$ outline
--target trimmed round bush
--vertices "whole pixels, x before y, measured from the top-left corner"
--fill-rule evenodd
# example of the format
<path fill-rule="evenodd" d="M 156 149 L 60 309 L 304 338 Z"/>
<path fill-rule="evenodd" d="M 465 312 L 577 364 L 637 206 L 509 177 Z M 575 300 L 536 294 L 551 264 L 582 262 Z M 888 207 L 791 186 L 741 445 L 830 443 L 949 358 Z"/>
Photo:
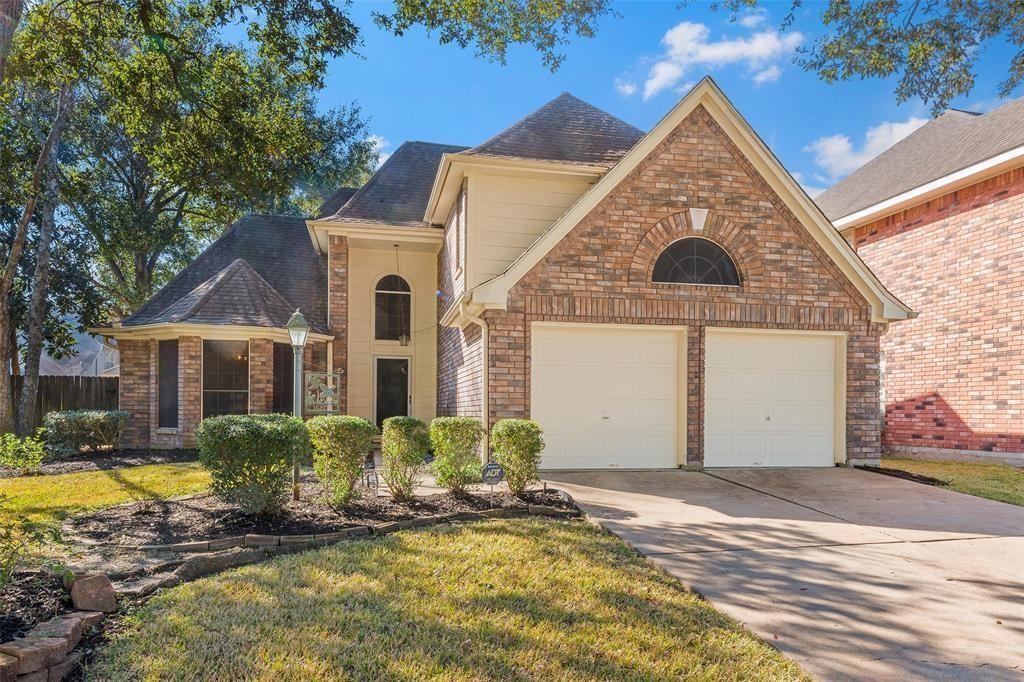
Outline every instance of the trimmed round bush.
<path fill-rule="evenodd" d="M 430 441 L 434 451 L 433 470 L 437 484 L 456 494 L 465 494 L 467 486 L 480 481 L 481 461 L 477 452 L 485 431 L 479 420 L 469 417 L 437 417 L 430 423 Z"/>
<path fill-rule="evenodd" d="M 540 454 L 544 447 L 543 431 L 536 421 L 522 419 L 502 419 L 495 424 L 492 430 L 491 444 L 494 450 L 494 458 L 503 467 L 508 487 L 514 495 L 521 496 L 530 484 L 539 480 Z"/>
<path fill-rule="evenodd" d="M 378 433 L 377 428 L 367 420 L 356 416 L 340 416 L 331 415 L 315 417 L 307 421 L 306 425 L 313 448 L 314 469 L 318 478 L 330 488 L 334 502 L 339 505 L 345 505 L 355 497 L 357 484 L 368 455 L 372 453 L 373 439 Z"/>
<path fill-rule="evenodd" d="M 45 432 L 47 449 L 52 456 L 58 458 L 71 456 L 85 449 L 96 450 L 103 448 L 117 449 L 129 416 L 127 412 L 119 410 L 66 410 L 49 412 L 44 416 L 43 427 Z"/>
<path fill-rule="evenodd" d="M 381 446 L 383 465 L 382 477 L 396 500 L 405 502 L 412 499 L 414 489 L 419 482 L 430 445 L 426 423 L 418 419 L 406 416 L 396 416 L 384 420 L 381 441 Z"/>
<path fill-rule="evenodd" d="M 265 515 L 279 511 L 285 501 L 290 487 L 293 458 L 307 459 L 311 448 L 309 436 L 302 420 L 298 417 L 281 414 L 261 414 L 257 415 L 230 415 L 203 419 L 197 430 L 200 463 L 212 474 L 212 490 L 220 497 L 239 506 L 245 513 Z"/>

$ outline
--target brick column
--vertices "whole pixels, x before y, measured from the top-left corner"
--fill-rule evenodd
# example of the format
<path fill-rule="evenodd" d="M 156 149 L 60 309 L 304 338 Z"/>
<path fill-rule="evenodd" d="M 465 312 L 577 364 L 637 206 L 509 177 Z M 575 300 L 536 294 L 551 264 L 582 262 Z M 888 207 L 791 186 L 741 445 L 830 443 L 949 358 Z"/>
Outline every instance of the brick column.
<path fill-rule="evenodd" d="M 271 413 L 273 409 L 273 341 L 269 339 L 251 339 L 249 351 L 249 413 Z"/>
<path fill-rule="evenodd" d="M 179 385 L 179 426 L 182 436 L 183 447 L 196 447 L 195 432 L 202 418 L 202 338 L 194 336 L 179 337 L 179 363 L 178 367 Z"/>
<path fill-rule="evenodd" d="M 149 447 L 151 413 L 150 406 L 150 341 L 119 340 L 118 347 L 120 355 L 119 408 L 130 413 L 122 440 L 122 448 L 144 448 Z"/>
<path fill-rule="evenodd" d="M 340 409 L 343 414 L 347 412 L 347 331 L 348 299 L 348 250 L 347 237 L 332 235 L 329 242 L 328 265 L 328 323 L 330 333 L 334 336 L 333 347 L 333 372 L 341 372 L 340 383 Z"/>

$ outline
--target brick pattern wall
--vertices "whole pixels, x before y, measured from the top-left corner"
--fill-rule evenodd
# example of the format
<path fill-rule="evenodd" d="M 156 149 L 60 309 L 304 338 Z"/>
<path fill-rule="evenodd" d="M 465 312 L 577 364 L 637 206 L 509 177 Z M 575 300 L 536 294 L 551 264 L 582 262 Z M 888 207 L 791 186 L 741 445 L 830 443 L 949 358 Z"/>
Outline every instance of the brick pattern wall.
<path fill-rule="evenodd" d="M 699 464 L 703 457 L 703 342 L 705 325 L 848 331 L 847 459 L 868 461 L 879 457 L 880 423 L 878 404 L 878 340 L 881 326 L 871 322 L 869 306 L 702 107 L 698 108 L 512 289 L 506 311 L 487 311 L 491 346 L 489 367 L 490 419 L 529 416 L 529 331 L 532 321 L 685 325 L 688 330 L 688 464 Z M 686 212 L 691 208 L 709 209 L 704 236 L 713 236 L 731 251 L 741 271 L 742 286 L 738 288 L 652 285 L 647 276 L 662 245 L 695 232 Z"/>
<path fill-rule="evenodd" d="M 273 341 L 269 339 L 251 339 L 249 347 L 249 412 L 253 414 L 265 414 L 273 411 L 273 380 L 274 376 L 273 355 Z"/>
<path fill-rule="evenodd" d="M 970 451 L 1024 452 L 1024 213 L 1024 168 L 1018 168 L 857 228 L 851 237 L 851 243 L 888 288 L 920 314 L 916 319 L 893 324 L 882 338 L 885 366 L 886 420 L 882 443 L 886 449 L 929 448 Z"/>
<path fill-rule="evenodd" d="M 183 447 L 196 447 L 195 431 L 202 419 L 202 338 L 197 336 L 181 336 L 179 340 L 179 395 L 180 425 Z"/>
<path fill-rule="evenodd" d="M 122 446 L 126 448 L 149 448 L 150 427 L 150 341 L 121 340 L 118 344 L 120 356 L 119 397 L 119 408 L 128 412 L 129 416 L 122 440 Z"/>
<path fill-rule="evenodd" d="M 333 337 L 333 371 L 341 373 L 340 382 L 340 410 L 343 415 L 347 410 L 347 388 L 348 384 L 347 363 L 348 285 L 348 268 L 349 251 L 346 237 L 334 235 L 329 237 L 328 260 L 328 328 Z"/>

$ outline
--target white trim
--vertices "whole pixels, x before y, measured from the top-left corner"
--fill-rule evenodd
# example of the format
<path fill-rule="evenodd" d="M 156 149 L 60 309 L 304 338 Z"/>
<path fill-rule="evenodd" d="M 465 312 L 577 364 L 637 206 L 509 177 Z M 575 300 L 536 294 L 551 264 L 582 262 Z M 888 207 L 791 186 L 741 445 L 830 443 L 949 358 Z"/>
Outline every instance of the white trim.
<path fill-rule="evenodd" d="M 699 105 L 703 106 L 757 169 L 768 184 L 786 203 L 809 233 L 871 304 L 874 321 L 879 322 L 909 318 L 913 312 L 886 289 L 789 174 L 739 114 L 712 80 L 706 77 L 686 95 L 655 127 L 575 203 L 502 274 L 474 288 L 471 292 L 473 300 L 489 307 L 504 307 L 511 288 L 605 198 L 650 153 Z"/>
<path fill-rule="evenodd" d="M 205 340 L 248 340 L 254 338 L 261 338 L 291 343 L 287 329 L 236 325 L 217 325 L 178 323 L 158 323 L 154 324 L 115 327 L 89 328 L 88 333 L 109 338 L 134 340 L 153 339 L 161 340 L 177 338 L 183 336 L 198 336 Z M 332 340 L 333 336 L 314 332 L 310 332 L 307 340 L 324 342 Z"/>
<path fill-rule="evenodd" d="M 705 377 L 704 391 L 707 391 L 706 376 L 706 364 L 708 335 L 746 334 L 832 337 L 835 342 L 835 378 L 834 449 L 833 458 L 835 464 L 844 465 L 847 461 L 846 415 L 847 411 L 847 357 L 846 348 L 849 334 L 844 331 L 766 328 L 750 327 L 716 327 L 706 326 L 705 331 L 705 348 L 702 371 Z M 700 427 L 704 428 L 703 421 Z"/>
<path fill-rule="evenodd" d="M 415 227 L 369 222 L 318 220 L 308 220 L 306 222 L 314 247 L 318 254 L 328 253 L 330 236 L 337 235 L 362 240 L 424 244 L 434 247 L 435 253 L 443 246 L 443 229 L 429 226 Z"/>
<path fill-rule="evenodd" d="M 835 220 L 833 224 L 839 230 L 844 232 L 871 221 L 949 193 L 955 190 L 1003 173 L 1024 162 L 1024 145 L 944 176 Z"/>

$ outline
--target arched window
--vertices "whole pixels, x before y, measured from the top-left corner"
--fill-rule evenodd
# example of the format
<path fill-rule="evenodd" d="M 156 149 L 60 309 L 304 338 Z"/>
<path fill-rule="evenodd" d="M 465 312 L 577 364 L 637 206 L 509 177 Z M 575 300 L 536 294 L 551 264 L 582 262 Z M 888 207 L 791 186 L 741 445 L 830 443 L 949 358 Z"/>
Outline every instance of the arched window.
<path fill-rule="evenodd" d="M 380 279 L 375 288 L 375 340 L 399 340 L 408 339 L 411 333 L 411 291 L 407 282 L 401 277 L 397 275 L 387 275 Z"/>
<path fill-rule="evenodd" d="M 709 240 L 697 237 L 687 237 L 669 244 L 659 256 L 655 264 L 652 276 L 653 282 L 671 283 L 738 286 L 740 282 L 737 269 L 732 259 L 720 246 Z"/>

